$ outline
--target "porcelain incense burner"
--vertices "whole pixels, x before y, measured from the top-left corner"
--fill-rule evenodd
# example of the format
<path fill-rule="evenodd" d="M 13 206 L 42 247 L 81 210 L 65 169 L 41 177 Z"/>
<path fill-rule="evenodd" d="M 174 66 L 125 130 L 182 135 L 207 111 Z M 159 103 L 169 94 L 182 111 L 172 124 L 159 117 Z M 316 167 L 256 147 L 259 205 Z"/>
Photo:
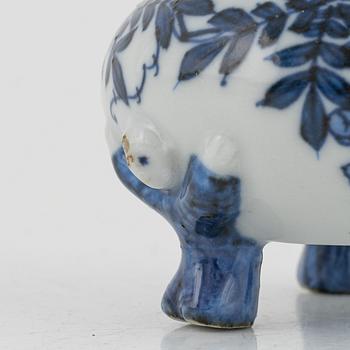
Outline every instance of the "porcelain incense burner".
<path fill-rule="evenodd" d="M 136 195 L 166 218 L 178 233 L 183 253 L 180 268 L 167 290 L 162 303 L 163 310 L 172 318 L 211 327 L 236 328 L 252 326 L 257 312 L 262 247 L 269 241 L 307 244 L 300 268 L 299 279 L 303 285 L 311 289 L 331 293 L 350 293 L 350 161 L 350 3 L 345 0 L 281 0 L 256 2 L 252 0 L 149 0 L 141 4 L 127 19 L 114 38 L 104 65 L 103 80 L 104 101 L 107 115 L 107 135 L 115 169 L 122 182 Z"/>

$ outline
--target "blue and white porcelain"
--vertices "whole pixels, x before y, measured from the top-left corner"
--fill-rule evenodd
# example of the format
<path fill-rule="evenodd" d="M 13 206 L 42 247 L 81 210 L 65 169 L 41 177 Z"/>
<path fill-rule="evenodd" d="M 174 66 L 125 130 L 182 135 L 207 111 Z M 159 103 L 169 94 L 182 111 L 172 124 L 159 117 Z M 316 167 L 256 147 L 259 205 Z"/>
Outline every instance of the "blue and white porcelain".
<path fill-rule="evenodd" d="M 107 119 L 107 136 L 115 170 L 122 181 L 131 191 L 166 218 L 178 234 L 183 252 L 180 268 L 167 290 L 162 303 L 163 309 L 170 317 L 190 323 L 222 328 L 248 327 L 253 324 L 257 311 L 262 250 L 265 244 L 272 241 L 308 244 L 300 266 L 299 277 L 302 284 L 311 289 L 331 293 L 350 293 L 350 154 L 350 2 L 346 0 L 280 0 L 259 2 L 251 0 L 150 0 L 144 2 L 130 15 L 114 37 L 103 69 L 103 88 Z"/>

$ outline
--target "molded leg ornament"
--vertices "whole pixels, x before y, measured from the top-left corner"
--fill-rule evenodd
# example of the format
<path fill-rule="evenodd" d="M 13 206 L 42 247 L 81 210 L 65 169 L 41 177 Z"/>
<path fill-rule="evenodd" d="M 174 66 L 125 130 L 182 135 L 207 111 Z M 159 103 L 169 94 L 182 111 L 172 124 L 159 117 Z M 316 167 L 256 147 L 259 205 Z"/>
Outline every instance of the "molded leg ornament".
<path fill-rule="evenodd" d="M 305 248 L 299 269 L 299 282 L 305 287 L 318 292 L 333 294 L 350 294 L 350 246 L 318 246 L 312 245 Z"/>
<path fill-rule="evenodd" d="M 163 311 L 172 318 L 200 325 L 219 328 L 241 328 L 250 327 L 253 323 L 257 314 L 263 244 L 244 237 L 236 230 L 235 224 L 240 212 L 240 202 L 241 184 L 238 178 L 231 176 L 219 176 L 210 170 L 194 155 L 190 160 L 186 175 L 180 187 L 169 191 L 151 189 L 140 182 L 128 169 L 123 153 L 121 149 L 113 158 L 114 165 L 117 173 L 126 186 L 142 199 L 166 218 L 174 228 L 178 234 L 182 250 L 182 260 L 179 270 L 165 293 L 162 304 Z"/>
<path fill-rule="evenodd" d="M 172 318 L 185 321 L 194 324 L 220 328 L 246 328 L 252 325 L 256 317 L 257 312 L 260 278 L 260 268 L 262 260 L 262 248 L 255 243 L 244 240 L 236 245 L 215 253 L 208 246 L 208 251 L 203 250 L 199 251 L 194 248 L 183 249 L 182 261 L 178 272 L 165 293 L 162 304 L 163 311 Z"/>

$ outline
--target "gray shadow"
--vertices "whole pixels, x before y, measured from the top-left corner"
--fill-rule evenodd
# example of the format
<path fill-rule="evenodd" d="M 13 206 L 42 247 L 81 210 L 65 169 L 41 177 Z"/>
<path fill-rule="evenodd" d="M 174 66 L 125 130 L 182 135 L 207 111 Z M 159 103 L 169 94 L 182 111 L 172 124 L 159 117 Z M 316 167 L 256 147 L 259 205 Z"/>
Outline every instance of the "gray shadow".
<path fill-rule="evenodd" d="M 350 349 L 350 296 L 340 295 L 326 295 L 314 293 L 305 293 L 299 295 L 297 299 L 297 314 L 302 332 L 304 350 L 346 349 Z"/>
<path fill-rule="evenodd" d="M 175 330 L 164 336 L 161 345 L 161 350 L 182 350 L 187 349 L 192 350 L 233 350 L 237 349 L 252 350 L 257 350 L 257 341 L 253 329 L 237 330 L 218 330 L 193 326 L 188 325 Z"/>

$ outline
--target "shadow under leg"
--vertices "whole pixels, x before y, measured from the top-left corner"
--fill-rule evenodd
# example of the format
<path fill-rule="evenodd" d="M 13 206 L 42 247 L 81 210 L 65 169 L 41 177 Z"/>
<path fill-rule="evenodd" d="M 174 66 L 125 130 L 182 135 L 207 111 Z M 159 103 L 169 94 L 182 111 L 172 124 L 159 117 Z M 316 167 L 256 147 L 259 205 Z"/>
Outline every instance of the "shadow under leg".
<path fill-rule="evenodd" d="M 350 246 L 324 246 L 310 245 L 305 248 L 299 268 L 298 277 L 300 283 L 305 287 L 315 291 L 332 294 L 350 294 Z"/>

